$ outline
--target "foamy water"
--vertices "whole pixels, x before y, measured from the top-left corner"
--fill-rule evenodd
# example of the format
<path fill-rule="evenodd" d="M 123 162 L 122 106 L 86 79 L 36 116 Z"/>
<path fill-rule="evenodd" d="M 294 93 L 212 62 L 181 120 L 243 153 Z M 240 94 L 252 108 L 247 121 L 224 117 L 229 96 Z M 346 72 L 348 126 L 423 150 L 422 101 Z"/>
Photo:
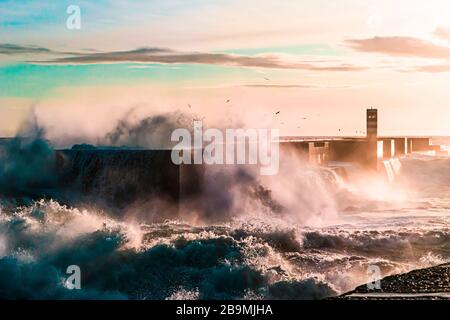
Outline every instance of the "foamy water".
<path fill-rule="evenodd" d="M 370 280 L 366 269 L 371 265 L 379 266 L 383 275 L 391 274 L 434 265 L 450 261 L 450 188 L 446 187 L 450 179 L 450 159 L 409 158 L 403 159 L 394 183 L 387 183 L 385 179 L 355 175 L 345 182 L 328 169 L 320 173 L 312 171 L 300 173 L 292 172 L 287 180 L 267 185 L 273 192 L 271 197 L 289 209 L 283 214 L 272 212 L 254 212 L 254 206 L 238 206 L 233 209 L 238 211 L 226 222 L 191 223 L 174 219 L 163 223 L 137 223 L 130 220 L 120 221 L 104 212 L 66 207 L 55 201 L 43 200 L 26 207 L 3 207 L 0 216 L 0 296 L 6 298 L 106 298 L 129 299 L 266 299 L 317 299 L 342 293 Z M 79 265 L 82 271 L 82 290 L 68 290 L 62 286 L 66 268 L 70 264 Z M 288 194 L 280 191 L 288 186 L 292 189 Z"/>

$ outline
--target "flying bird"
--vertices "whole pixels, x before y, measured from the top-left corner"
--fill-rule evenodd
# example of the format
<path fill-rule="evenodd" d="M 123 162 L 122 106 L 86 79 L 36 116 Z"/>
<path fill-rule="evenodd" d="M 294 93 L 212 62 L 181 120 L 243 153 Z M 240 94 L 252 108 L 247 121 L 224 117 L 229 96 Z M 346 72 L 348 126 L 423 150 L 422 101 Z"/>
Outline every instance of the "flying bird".
<path fill-rule="evenodd" d="M 280 111 L 278 111 L 274 114 L 276 115 L 280 114 Z"/>

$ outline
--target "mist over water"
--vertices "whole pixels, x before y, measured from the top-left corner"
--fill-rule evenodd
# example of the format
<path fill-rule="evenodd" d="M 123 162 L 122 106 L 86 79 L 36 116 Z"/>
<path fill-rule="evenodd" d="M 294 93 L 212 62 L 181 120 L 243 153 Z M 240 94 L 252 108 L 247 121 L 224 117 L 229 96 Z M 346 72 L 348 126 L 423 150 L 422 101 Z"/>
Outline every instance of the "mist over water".
<path fill-rule="evenodd" d="M 150 198 L 119 210 L 96 206 L 95 198 L 77 199 L 81 195 L 64 193 L 52 166 L 53 148 L 43 139 L 13 140 L 7 143 L 0 154 L 0 186 L 1 190 L 0 227 L 0 298 L 217 299 L 318 299 L 342 293 L 368 281 L 367 267 L 374 264 L 380 267 L 383 275 L 407 271 L 448 261 L 450 257 L 450 227 L 449 202 L 450 158 L 410 156 L 401 160 L 401 168 L 391 184 L 383 175 L 370 175 L 354 167 L 347 168 L 346 180 L 339 176 L 332 168 L 311 168 L 287 149 L 281 156 L 280 174 L 269 177 L 258 176 L 256 167 L 207 167 L 204 181 L 206 194 L 189 198 L 176 216 L 168 215 L 169 205 L 161 199 Z M 82 271 L 81 290 L 68 290 L 63 286 L 67 265 L 79 265 Z M 127 141 L 123 132 L 139 132 L 128 128 L 108 137 L 115 141 Z M 144 125 L 156 123 L 151 119 Z"/>

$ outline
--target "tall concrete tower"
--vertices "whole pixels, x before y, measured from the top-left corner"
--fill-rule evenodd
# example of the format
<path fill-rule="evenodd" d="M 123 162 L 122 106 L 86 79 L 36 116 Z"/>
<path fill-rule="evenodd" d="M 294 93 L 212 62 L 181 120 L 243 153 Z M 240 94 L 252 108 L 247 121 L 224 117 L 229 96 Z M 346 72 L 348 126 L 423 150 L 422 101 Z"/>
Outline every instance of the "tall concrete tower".
<path fill-rule="evenodd" d="M 367 136 L 367 154 L 366 152 L 367 157 L 366 162 L 368 167 L 372 169 L 377 170 L 378 163 L 377 152 L 377 145 L 378 123 L 378 114 L 377 109 L 370 108 L 366 110 Z"/>
<path fill-rule="evenodd" d="M 367 137 L 369 141 L 376 141 L 377 137 L 378 127 L 378 116 L 377 109 L 370 108 L 370 109 L 365 110 L 367 111 L 366 115 L 367 129 Z"/>

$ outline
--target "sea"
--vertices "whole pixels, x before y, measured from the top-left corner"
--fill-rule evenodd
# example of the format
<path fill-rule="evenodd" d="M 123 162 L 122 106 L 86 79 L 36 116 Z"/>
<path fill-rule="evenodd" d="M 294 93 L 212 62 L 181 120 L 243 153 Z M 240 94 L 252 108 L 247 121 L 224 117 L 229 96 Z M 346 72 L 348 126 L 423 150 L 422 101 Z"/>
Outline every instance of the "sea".
<path fill-rule="evenodd" d="M 140 212 L 136 216 L 130 213 L 119 215 L 91 204 L 74 205 L 55 197 L 35 196 L 25 201 L 16 201 L 14 193 L 20 183 L 16 179 L 28 179 L 39 173 L 32 167 L 43 163 L 33 158 L 35 154 L 47 154 L 36 149 L 29 153 L 20 152 L 22 166 L 12 165 L 10 160 L 17 155 L 3 153 L 0 158 L 1 205 L 0 210 L 0 299 L 153 299 L 159 300 L 190 299 L 321 299 L 338 295 L 372 280 L 376 269 L 378 278 L 436 265 L 450 261 L 450 157 L 425 154 L 409 154 L 383 167 L 389 168 L 377 174 L 369 174 L 349 164 L 342 169 L 310 167 L 296 159 L 286 160 L 277 177 L 256 177 L 251 173 L 215 171 L 207 182 L 208 201 L 212 201 L 206 213 L 193 207 L 181 208 L 179 216 L 160 219 L 141 219 L 146 216 L 164 216 L 164 206 L 134 206 L 132 212 Z M 67 283 L 74 265 L 80 269 L 79 288 L 70 287 Z M 40 189 L 42 181 L 32 180 L 30 185 Z M 251 178 L 242 186 L 243 176 Z M 50 180 L 49 173 L 44 171 L 45 178 Z"/>

